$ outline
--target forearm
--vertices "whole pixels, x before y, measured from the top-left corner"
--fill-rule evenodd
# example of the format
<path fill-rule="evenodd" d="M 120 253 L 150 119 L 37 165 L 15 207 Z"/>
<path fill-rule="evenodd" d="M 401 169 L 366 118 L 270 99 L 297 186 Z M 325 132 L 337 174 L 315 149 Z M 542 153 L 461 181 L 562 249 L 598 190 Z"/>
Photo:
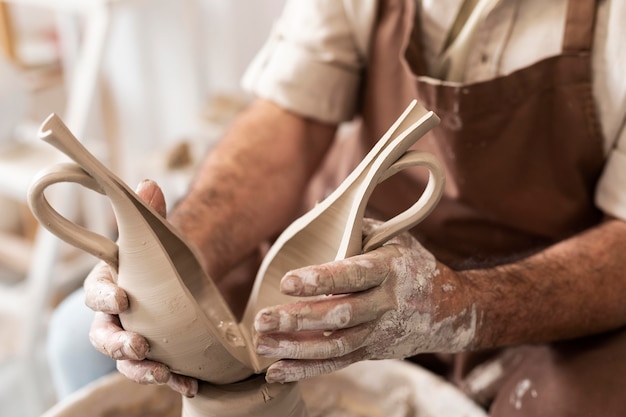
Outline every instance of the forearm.
<path fill-rule="evenodd" d="M 475 347 L 482 348 L 512 344 L 552 341 L 584 336 L 614 329 L 626 325 L 626 259 L 622 248 L 626 247 L 626 223 L 618 220 L 608 220 L 596 227 L 554 245 L 528 258 L 510 264 L 489 269 L 467 271 L 461 274 L 476 294 L 477 309 L 479 313 Z"/>
<path fill-rule="evenodd" d="M 211 275 L 218 279 L 240 260 L 256 248 L 263 241 L 284 228 L 295 216 L 308 181 L 334 137 L 335 127 L 300 118 L 267 102 L 260 101 L 254 104 L 234 124 L 217 146 L 210 152 L 193 182 L 188 193 L 173 210 L 170 219 L 201 252 Z"/>

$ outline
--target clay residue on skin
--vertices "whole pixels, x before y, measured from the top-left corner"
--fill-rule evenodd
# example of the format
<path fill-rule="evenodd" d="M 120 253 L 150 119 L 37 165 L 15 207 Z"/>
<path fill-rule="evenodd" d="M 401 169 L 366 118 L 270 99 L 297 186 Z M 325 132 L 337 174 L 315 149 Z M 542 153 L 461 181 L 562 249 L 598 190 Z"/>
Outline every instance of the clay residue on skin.
<path fill-rule="evenodd" d="M 413 279 L 398 279 L 395 290 L 398 307 L 385 313 L 381 318 L 374 335 L 386 335 L 392 343 L 388 344 L 379 343 L 375 340 L 369 340 L 368 358 L 404 358 L 425 352 L 460 352 L 470 347 L 475 337 L 478 319 L 477 309 L 475 305 L 456 314 L 441 318 L 435 316 L 438 308 L 430 304 L 433 291 L 433 281 L 440 273 L 433 255 L 419 247 L 416 241 L 409 250 L 413 256 L 400 256 L 393 259 L 390 267 L 398 277 L 413 277 Z M 449 291 L 455 290 L 451 285 Z"/>
<path fill-rule="evenodd" d="M 279 313 L 278 324 L 277 331 L 289 331 L 293 330 L 297 331 L 301 329 L 302 317 L 300 316 L 309 314 L 311 312 L 311 308 L 306 304 L 300 311 L 298 315 L 290 315 L 288 312 L 280 310 Z"/>
<path fill-rule="evenodd" d="M 298 275 L 293 277 L 288 275 L 285 280 L 281 284 L 284 288 L 286 290 L 290 293 L 299 295 L 308 291 L 314 291 L 326 292 L 323 288 L 319 288 L 319 274 L 312 270 L 307 269 L 299 271 Z"/>
<path fill-rule="evenodd" d="M 377 274 L 369 275 L 362 272 L 367 271 L 375 270 L 376 265 L 368 260 L 356 259 L 349 259 L 344 261 L 345 263 L 344 268 L 353 269 L 355 273 L 349 273 L 345 274 L 350 278 L 350 282 L 341 282 L 341 288 L 335 288 L 336 282 L 331 277 L 324 280 L 317 269 L 311 268 L 304 268 L 298 271 L 296 276 L 289 273 L 281 282 L 281 289 L 287 293 L 292 295 L 315 294 L 336 294 L 341 292 L 345 288 L 352 292 L 367 289 L 379 284 L 379 282 L 371 282 Z M 355 267 L 351 268 L 352 264 Z"/>
<path fill-rule="evenodd" d="M 261 317 L 255 323 L 256 330 L 262 332 L 275 331 L 282 332 L 299 331 L 305 329 L 315 329 L 342 328 L 347 326 L 350 322 L 352 318 L 352 307 L 348 302 L 343 302 L 332 308 L 322 318 L 306 318 L 311 314 L 312 310 L 309 305 L 304 305 L 295 313 L 291 311 L 279 310 L 265 313 L 261 313 Z"/>
<path fill-rule="evenodd" d="M 436 322 L 430 313 L 413 312 L 408 319 L 398 315 L 394 310 L 384 314 L 380 327 L 384 332 L 395 332 L 399 335 L 392 346 L 371 345 L 370 351 L 375 352 L 381 349 L 381 353 L 374 353 L 373 358 L 378 356 L 402 358 L 409 357 L 422 352 L 458 352 L 467 349 L 471 344 L 475 335 L 477 324 L 476 306 L 472 306 L 470 311 L 463 310 L 458 316 L 448 317 Z M 456 323 L 470 315 L 469 326 L 457 327 Z"/>
<path fill-rule="evenodd" d="M 281 358 L 286 357 L 298 356 L 304 353 L 306 348 L 306 356 L 310 358 L 326 358 L 330 356 L 342 356 L 349 353 L 350 347 L 342 338 L 337 338 L 332 340 L 332 343 L 322 343 L 314 344 L 308 347 L 304 348 L 301 343 L 288 340 L 281 340 L 273 345 L 271 348 L 271 353 L 273 357 Z M 267 354 L 267 352 L 264 345 L 260 345 L 258 351 L 263 354 Z M 301 379 L 305 376 L 303 374 L 297 379 Z M 301 368 L 295 368 L 294 371 L 296 371 Z"/>
<path fill-rule="evenodd" d="M 341 328 L 346 327 L 351 320 L 352 316 L 352 308 L 350 304 L 346 303 L 342 303 L 331 309 L 324 317 L 321 321 L 332 328 Z"/>

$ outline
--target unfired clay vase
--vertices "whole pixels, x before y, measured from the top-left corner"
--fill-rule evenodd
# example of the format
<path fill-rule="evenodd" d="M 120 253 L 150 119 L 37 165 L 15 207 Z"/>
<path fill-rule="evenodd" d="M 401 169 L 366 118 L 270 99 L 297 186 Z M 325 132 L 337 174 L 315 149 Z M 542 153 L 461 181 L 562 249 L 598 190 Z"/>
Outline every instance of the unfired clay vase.
<path fill-rule="evenodd" d="M 256 314 L 263 308 L 268 306 L 297 301 L 297 297 L 288 297 L 279 291 L 280 280 L 288 271 L 309 265 L 320 264 L 342 259 L 374 249 L 396 235 L 413 227 L 429 214 L 441 197 L 445 183 L 445 172 L 438 160 L 431 154 L 407 150 L 427 132 L 439 123 L 438 117 L 413 101 L 379 141 L 335 191 L 306 214 L 292 223 L 278 238 L 266 255 L 259 269 L 241 324 L 241 334 L 247 338 L 247 344 L 252 345 L 253 323 Z M 380 225 L 363 240 L 362 223 L 367 203 L 376 185 L 398 172 L 412 166 L 423 166 L 430 171 L 427 187 L 414 205 L 402 213 Z M 259 371 L 268 367 L 274 360 L 253 355 L 255 371 Z"/>
<path fill-rule="evenodd" d="M 56 115 L 52 115 L 42 124 L 40 137 L 66 154 L 78 164 L 68 163 L 54 166 L 40 173 L 29 190 L 29 205 L 39 222 L 64 240 L 104 260 L 118 272 L 117 283 L 129 296 L 129 309 L 120 316 L 123 327 L 146 337 L 150 345 L 149 358 L 167 364 L 173 371 L 218 384 L 223 384 L 240 381 L 254 372 L 230 352 L 239 351 L 242 356 L 248 356 L 239 333 L 237 323 L 213 282 L 206 274 L 191 249 L 170 225 L 84 148 Z M 106 238 L 85 229 L 64 218 L 51 207 L 44 196 L 44 188 L 58 182 L 75 182 L 106 195 L 110 200 L 117 220 L 119 236 L 117 244 Z"/>
<path fill-rule="evenodd" d="M 239 417 L 243 416 L 264 417 L 307 417 L 308 413 L 300 392 L 299 383 L 271 384 L 266 383 L 263 376 L 257 376 L 242 382 L 225 385 L 219 385 L 202 384 L 197 395 L 193 398 L 183 398 L 182 417 Z"/>
<path fill-rule="evenodd" d="M 29 190 L 29 205 L 39 222 L 64 240 L 106 261 L 117 273 L 117 283 L 129 296 L 129 309 L 120 316 L 123 327 L 145 336 L 150 344 L 150 358 L 168 365 L 173 371 L 223 386 L 204 384 L 195 399 L 183 399 L 183 413 L 185 417 L 241 415 L 303 417 L 307 415 L 297 384 L 266 384 L 262 376 L 245 379 L 254 373 L 260 373 L 276 360 L 255 355 L 253 321 L 260 308 L 295 300 L 279 292 L 279 281 L 291 269 L 341 259 L 376 248 L 392 237 L 412 227 L 424 218 L 439 201 L 445 181 L 444 170 L 431 154 L 406 150 L 440 121 L 437 116 L 413 102 L 343 183 L 326 199 L 286 229 L 270 249 L 260 268 L 241 323 L 237 322 L 211 279 L 206 275 L 193 251 L 171 226 L 83 147 L 56 115 L 51 115 L 41 126 L 40 137 L 63 152 L 76 162 L 53 166 L 39 174 Z M 119 238 L 117 243 L 74 224 L 55 211 L 44 197 L 46 187 L 59 182 L 74 182 L 106 195 L 111 201 L 118 224 Z M 376 184 L 410 166 L 425 166 L 430 172 L 430 180 L 423 194 L 411 208 L 381 225 L 363 240 L 362 222 L 367 202 Z"/>
<path fill-rule="evenodd" d="M 168 223 L 138 198 L 136 194 L 83 147 L 56 115 L 51 115 L 41 127 L 40 137 L 66 154 L 76 162 L 51 167 L 36 178 L 29 191 L 29 205 L 40 223 L 64 240 L 97 256 L 118 271 L 117 283 L 129 296 L 130 308 L 120 316 L 124 328 L 145 336 L 150 344 L 150 358 L 166 364 L 174 371 L 217 384 L 226 384 L 240 381 L 254 373 L 260 373 L 276 360 L 259 357 L 255 354 L 253 320 L 261 308 L 295 300 L 279 292 L 279 281 L 287 271 L 304 266 L 341 259 L 378 247 L 392 237 L 412 227 L 424 218 L 439 201 L 445 181 L 444 171 L 434 156 L 423 152 L 407 151 L 416 141 L 440 121 L 435 114 L 426 110 L 414 101 L 348 177 L 330 196 L 287 228 L 270 249 L 260 268 L 241 323 L 237 323 L 213 282 L 205 273 L 192 250 Z M 51 184 L 64 181 L 77 183 L 106 195 L 111 201 L 118 223 L 119 239 L 117 244 L 106 238 L 84 229 L 64 218 L 51 207 L 44 196 L 44 190 Z M 430 180 L 423 194 L 411 208 L 383 224 L 362 240 L 362 222 L 367 202 L 377 184 L 397 172 L 411 166 L 422 166 L 430 170 Z"/>

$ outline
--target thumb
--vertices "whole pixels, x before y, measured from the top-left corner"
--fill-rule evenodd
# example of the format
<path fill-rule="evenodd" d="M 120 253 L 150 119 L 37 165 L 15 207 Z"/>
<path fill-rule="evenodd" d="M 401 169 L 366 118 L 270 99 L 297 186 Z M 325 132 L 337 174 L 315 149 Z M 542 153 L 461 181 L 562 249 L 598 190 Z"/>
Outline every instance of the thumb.
<path fill-rule="evenodd" d="M 136 191 L 139 197 L 158 213 L 160 216 L 165 217 L 166 215 L 166 204 L 164 195 L 160 187 L 152 180 L 144 180 L 137 186 Z"/>

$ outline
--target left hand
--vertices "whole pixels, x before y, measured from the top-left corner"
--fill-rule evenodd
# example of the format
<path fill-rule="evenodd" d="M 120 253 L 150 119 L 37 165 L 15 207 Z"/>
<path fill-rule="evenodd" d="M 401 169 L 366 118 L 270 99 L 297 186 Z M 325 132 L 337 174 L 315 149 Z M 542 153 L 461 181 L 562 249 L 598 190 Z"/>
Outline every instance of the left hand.
<path fill-rule="evenodd" d="M 309 266 L 289 272 L 281 280 L 281 291 L 285 294 L 304 297 L 321 296 L 298 302 L 268 307 L 258 313 L 255 321 L 257 354 L 283 359 L 268 367 L 266 376 L 267 382 L 291 382 L 335 371 L 358 361 L 376 359 L 404 358 L 427 352 L 457 352 L 470 348 L 474 340 L 477 323 L 477 310 L 468 291 L 472 287 L 464 285 L 457 274 L 440 263 L 408 233 L 402 233 L 379 248 L 364 254 L 326 264 Z"/>
<path fill-rule="evenodd" d="M 198 391 L 198 381 L 194 378 L 173 373 L 165 364 L 146 359 L 149 349 L 148 341 L 142 336 L 134 332 L 124 330 L 120 322 L 119 314 L 128 309 L 129 305 L 127 293 L 115 283 L 114 274 L 104 262 L 99 262 L 88 275 L 84 283 L 86 305 L 96 312 L 88 335 L 92 345 L 100 352 L 116 360 L 118 371 L 130 379 L 141 384 L 166 384 L 176 391 L 188 397 L 193 397 Z M 141 182 L 136 191 L 139 197 L 162 216 L 166 215 L 166 202 L 160 187 L 151 180 Z"/>

